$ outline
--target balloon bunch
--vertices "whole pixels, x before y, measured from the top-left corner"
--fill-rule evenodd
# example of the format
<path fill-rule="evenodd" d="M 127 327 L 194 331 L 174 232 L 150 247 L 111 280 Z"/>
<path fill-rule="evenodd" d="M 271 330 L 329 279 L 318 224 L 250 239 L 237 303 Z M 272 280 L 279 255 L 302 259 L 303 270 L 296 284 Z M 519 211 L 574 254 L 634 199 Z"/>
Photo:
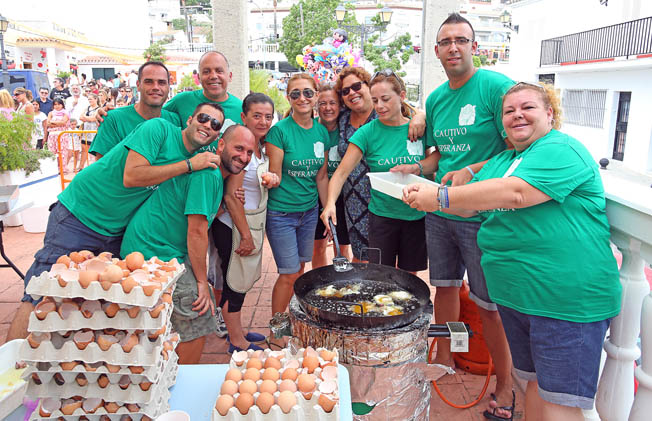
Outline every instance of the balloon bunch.
<path fill-rule="evenodd" d="M 321 45 L 310 45 L 303 48 L 303 54 L 296 56 L 297 64 L 304 69 L 319 83 L 335 83 L 337 75 L 344 67 L 350 66 L 355 67 L 359 66 L 360 56 L 360 49 L 354 49 L 347 41 L 347 36 L 346 31 L 339 29 L 334 32 L 333 37 L 326 38 Z"/>

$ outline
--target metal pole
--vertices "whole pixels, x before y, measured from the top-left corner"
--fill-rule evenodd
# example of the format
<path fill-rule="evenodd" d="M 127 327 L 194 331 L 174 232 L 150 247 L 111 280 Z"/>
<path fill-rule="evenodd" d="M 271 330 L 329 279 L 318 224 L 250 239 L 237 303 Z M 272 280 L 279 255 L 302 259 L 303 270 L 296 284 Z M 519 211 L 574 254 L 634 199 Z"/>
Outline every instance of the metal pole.
<path fill-rule="evenodd" d="M 0 46 L 1 50 L 2 70 L 3 88 L 11 92 L 10 87 L 10 80 L 7 68 L 6 57 L 5 53 L 4 40 L 4 34 L 0 31 Z"/>

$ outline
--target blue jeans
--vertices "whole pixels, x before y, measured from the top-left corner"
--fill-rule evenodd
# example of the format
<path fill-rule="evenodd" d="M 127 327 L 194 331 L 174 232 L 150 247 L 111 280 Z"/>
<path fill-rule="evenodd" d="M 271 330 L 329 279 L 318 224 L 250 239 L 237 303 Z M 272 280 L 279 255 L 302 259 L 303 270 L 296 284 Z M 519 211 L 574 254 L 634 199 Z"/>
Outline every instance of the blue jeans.
<path fill-rule="evenodd" d="M 610 323 L 610 319 L 586 323 L 581 323 L 526 314 L 498 304 L 499 311 L 510 348 L 516 375 L 525 380 L 538 382 L 538 392 L 542 399 L 555 404 L 591 410 L 597 389 L 602 346 Z"/>
<path fill-rule="evenodd" d="M 35 260 L 25 275 L 25 288 L 32 276 L 38 276 L 49 270 L 60 256 L 69 254 L 74 251 L 88 250 L 96 254 L 107 251 L 118 257 L 123 236 L 113 237 L 105 236 L 94 231 L 84 225 L 59 201 L 51 206 L 43 246 L 35 255 Z M 36 304 L 39 300 L 35 300 L 29 295 L 25 293 L 21 301 Z"/>
<path fill-rule="evenodd" d="M 300 270 L 302 262 L 307 262 L 312 260 L 314 237 L 318 216 L 318 207 L 316 206 L 304 212 L 280 212 L 267 209 L 266 234 L 272 250 L 279 274 L 294 274 Z"/>

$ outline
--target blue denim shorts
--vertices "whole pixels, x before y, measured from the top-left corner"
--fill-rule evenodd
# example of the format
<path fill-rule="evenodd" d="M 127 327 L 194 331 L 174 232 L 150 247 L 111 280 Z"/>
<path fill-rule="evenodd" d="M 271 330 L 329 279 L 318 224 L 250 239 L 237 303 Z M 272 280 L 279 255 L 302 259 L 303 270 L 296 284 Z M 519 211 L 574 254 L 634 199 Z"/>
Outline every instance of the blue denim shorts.
<path fill-rule="evenodd" d="M 66 255 L 74 251 L 89 250 L 96 254 L 107 251 L 118 257 L 123 236 L 117 237 L 104 236 L 92 230 L 79 221 L 63 204 L 57 202 L 51 206 L 43 246 L 35 255 L 35 260 L 25 275 L 25 287 L 33 276 L 38 276 L 44 272 L 50 270 L 51 267 L 61 255 Z M 39 300 L 34 300 L 29 294 L 25 294 L 21 301 L 36 304 Z"/>
<path fill-rule="evenodd" d="M 481 265 L 481 258 L 482 254 L 477 244 L 477 233 L 482 223 L 476 222 L 470 222 L 448 219 L 430 213 L 426 214 L 426 237 L 429 266 L 430 284 L 437 287 L 462 287 L 464 274 L 466 270 L 470 291 L 470 298 L 480 307 L 489 311 L 497 311 L 496 304 L 490 299 L 483 271 Z"/>
<path fill-rule="evenodd" d="M 579 323 L 539 316 L 525 314 L 498 304 L 499 311 L 510 348 L 516 375 L 527 381 L 538 381 L 538 393 L 542 399 L 555 404 L 586 409 L 592 409 L 598 382 L 602 347 L 611 319 L 587 323 Z"/>
<path fill-rule="evenodd" d="M 278 274 L 294 274 L 300 270 L 302 262 L 307 262 L 312 260 L 314 237 L 318 215 L 318 207 L 316 206 L 304 212 L 280 212 L 267 209 L 266 232 L 278 270 Z"/>

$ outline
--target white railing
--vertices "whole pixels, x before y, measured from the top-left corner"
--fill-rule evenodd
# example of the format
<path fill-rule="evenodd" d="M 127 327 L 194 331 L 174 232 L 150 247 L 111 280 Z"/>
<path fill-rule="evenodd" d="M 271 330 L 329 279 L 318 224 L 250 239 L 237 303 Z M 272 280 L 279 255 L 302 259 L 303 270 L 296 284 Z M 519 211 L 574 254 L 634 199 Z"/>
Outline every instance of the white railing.
<path fill-rule="evenodd" d="M 620 280 L 623 288 L 621 313 L 612 321 L 609 336 L 604 345 L 606 360 L 600 379 L 596 399 L 596 409 L 602 421 L 649 421 L 652 417 L 652 298 L 649 285 L 645 277 L 644 267 L 652 261 L 652 188 L 650 188 L 650 177 L 632 175 L 617 168 L 601 171 L 607 199 L 607 213 L 611 227 L 611 240 L 622 254 L 622 264 L 620 270 Z M 638 392 L 634 397 L 634 362 L 642 353 L 642 365 L 636 369 L 636 377 L 639 382 Z M 636 345 L 640 333 L 642 341 L 642 351 Z"/>
<path fill-rule="evenodd" d="M 248 45 L 248 49 L 249 53 L 279 53 L 279 47 L 278 43 L 271 44 L 259 43 L 253 43 Z"/>

